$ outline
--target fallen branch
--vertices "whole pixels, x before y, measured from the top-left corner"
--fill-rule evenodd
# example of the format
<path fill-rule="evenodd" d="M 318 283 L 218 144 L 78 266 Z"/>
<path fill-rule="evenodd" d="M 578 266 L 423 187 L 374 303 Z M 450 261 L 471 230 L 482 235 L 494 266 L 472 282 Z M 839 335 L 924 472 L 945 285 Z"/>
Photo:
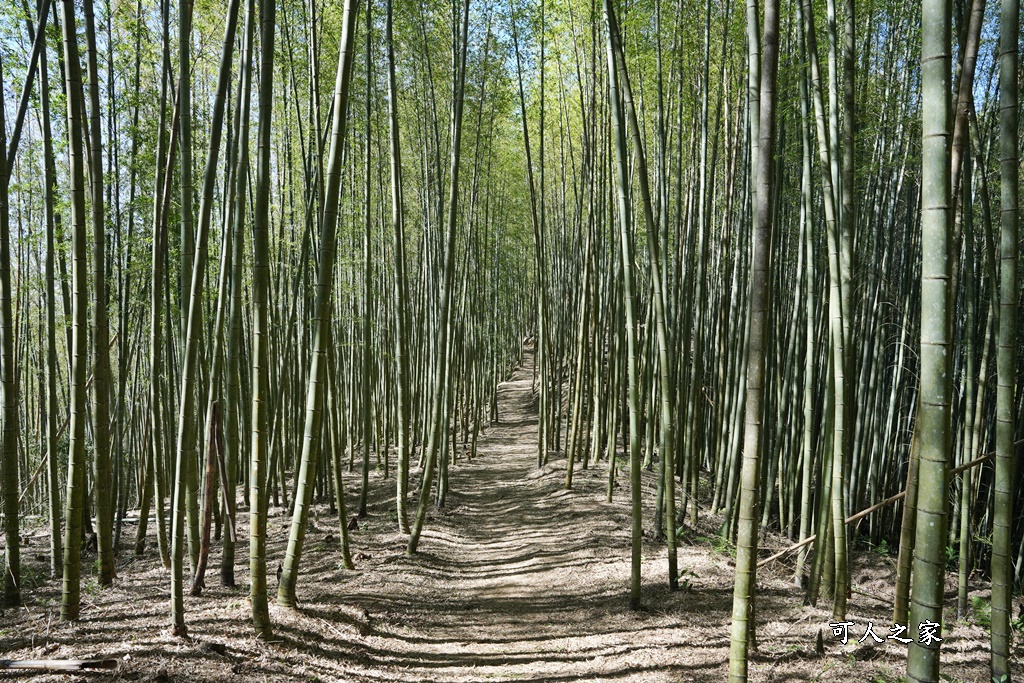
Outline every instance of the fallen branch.
<path fill-rule="evenodd" d="M 846 518 L 845 523 L 850 524 L 859 520 L 877 510 L 904 498 L 907 494 L 905 490 Z M 805 539 L 784 549 L 765 559 L 758 562 L 757 567 L 759 568 L 791 552 L 811 544 L 817 539 L 817 535 L 811 535 Z M 978 458 L 955 468 L 950 473 L 951 477 L 955 475 L 991 460 L 996 454 L 992 453 Z"/>
<path fill-rule="evenodd" d="M 893 604 L 893 599 L 889 597 L 874 595 L 876 594 L 853 588 L 850 593 L 862 595 L 873 599 L 885 604 L 889 605 Z"/>
<path fill-rule="evenodd" d="M 119 662 L 115 659 L 96 659 L 92 660 L 0 660 L 0 670 L 17 669 L 48 670 L 75 671 L 98 669 L 103 670 L 112 670 L 117 668 Z"/>

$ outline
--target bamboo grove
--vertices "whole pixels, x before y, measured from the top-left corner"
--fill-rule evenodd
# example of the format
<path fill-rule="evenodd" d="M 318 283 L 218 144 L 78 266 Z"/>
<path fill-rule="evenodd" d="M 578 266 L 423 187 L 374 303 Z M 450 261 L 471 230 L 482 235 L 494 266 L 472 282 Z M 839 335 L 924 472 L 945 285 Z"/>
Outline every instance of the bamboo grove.
<path fill-rule="evenodd" d="M 382 479 L 393 487 L 393 523 L 415 555 L 431 508 L 444 506 L 458 461 L 474 458 L 479 434 L 498 419 L 496 388 L 527 351 L 535 354 L 539 466 L 564 458 L 567 490 L 580 469 L 605 468 L 608 500 L 627 478 L 632 520 L 630 606 L 642 606 L 641 547 L 645 527 L 666 546 L 670 587 L 678 588 L 680 534 L 710 514 L 737 554 L 729 678 L 744 681 L 755 636 L 757 566 L 784 560 L 810 603 L 828 599 L 838 622 L 846 615 L 853 552 L 892 547 L 898 558 L 894 623 L 942 622 L 944 573 L 958 576 L 957 616 L 968 610 L 968 578 L 977 573 L 992 581 L 992 675 L 1009 675 L 1011 595 L 1024 581 L 1024 523 L 1019 445 L 1024 438 L 1018 301 L 1020 1 L 926 0 L 920 5 L 869 0 L 645 0 L 630 4 L 604 0 L 393 0 L 80 3 L 23 0 L 3 7 L 0 190 L 0 349 L 6 602 L 22 600 L 20 536 L 27 524 L 47 526 L 51 575 L 63 581 L 62 619 L 80 617 L 83 558 L 95 556 L 98 583 L 114 582 L 117 556 L 156 549 L 168 571 L 172 629 L 188 633 L 183 593 L 202 594 L 212 543 L 220 543 L 220 582 L 234 586 L 246 545 L 253 623 L 259 637 L 271 637 L 266 552 L 268 507 L 284 508 L 291 524 L 275 600 L 296 606 L 309 508 L 325 501 L 338 519 L 344 567 L 352 568 L 347 518 L 367 515 L 368 489 Z M 909 680 L 938 681 L 939 649 L 913 643 L 907 659 Z M 653 518 L 641 515 L 643 469 L 657 473 Z M 792 540 L 789 551 L 769 557 L 757 547 L 768 530 Z M 344 491 L 344 468 L 361 472 L 359 491 Z"/>

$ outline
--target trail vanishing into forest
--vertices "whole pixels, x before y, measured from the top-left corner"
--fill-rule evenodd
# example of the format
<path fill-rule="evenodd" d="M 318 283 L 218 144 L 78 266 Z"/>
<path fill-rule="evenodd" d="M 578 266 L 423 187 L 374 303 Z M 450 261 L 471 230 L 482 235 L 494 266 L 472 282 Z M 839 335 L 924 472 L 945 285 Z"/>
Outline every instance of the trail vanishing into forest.
<path fill-rule="evenodd" d="M 262 643 L 251 636 L 246 572 L 240 571 L 235 589 L 211 584 L 200 598 L 186 598 L 191 639 L 170 636 L 166 616 L 167 575 L 153 547 L 142 560 L 124 560 L 113 588 L 98 591 L 94 580 L 86 586 L 84 601 L 89 608 L 78 623 L 59 622 L 59 585 L 51 582 L 32 587 L 38 601 L 15 614 L 16 623 L 0 630 L 0 652 L 13 659 L 109 658 L 120 662 L 111 680 L 178 681 L 518 681 L 523 680 L 720 681 L 727 671 L 733 564 L 729 550 L 712 546 L 714 518 L 709 515 L 685 535 L 680 549 L 681 591 L 668 591 L 664 545 L 645 536 L 643 610 L 628 610 L 629 550 L 628 485 L 616 489 L 612 504 L 605 501 L 606 463 L 578 472 L 573 491 L 563 490 L 564 459 L 536 468 L 536 405 L 531 354 L 498 391 L 499 421 L 484 431 L 476 458 L 453 466 L 449 506 L 433 512 L 417 555 L 405 556 L 405 536 L 396 532 L 388 477 L 375 476 L 369 515 L 351 532 L 357 570 L 341 567 L 335 518 L 324 505 L 316 506 L 310 520 L 308 552 L 298 586 L 298 610 L 271 606 L 276 640 Z M 789 581 L 790 570 L 762 572 L 758 598 L 760 647 L 751 681 L 887 681 L 905 666 L 906 651 L 890 641 L 881 646 L 857 645 L 858 631 L 844 648 L 827 631 L 831 611 L 801 605 L 801 590 Z M 946 634 L 945 667 L 961 681 L 983 680 L 988 664 L 985 628 L 957 623 Z M 861 556 L 854 561 L 854 582 L 863 595 L 891 589 L 893 561 Z M 269 566 L 280 563 L 289 519 L 282 508 L 271 508 L 268 535 Z M 849 619 L 859 626 L 871 621 L 885 635 L 888 605 L 855 597 Z M 815 637 L 823 629 L 826 655 L 815 653 Z M 42 554 L 29 579 L 45 575 Z M 644 488 L 654 486 L 654 474 L 645 472 Z M 355 488 L 358 473 L 349 473 L 348 487 Z"/>
<path fill-rule="evenodd" d="M 491 426 L 481 444 L 477 460 L 454 470 L 450 506 L 426 529 L 420 551 L 415 558 L 395 558 L 394 566 L 369 573 L 350 583 L 347 599 L 369 614 L 367 635 L 357 650 L 361 663 L 345 673 L 383 680 L 576 680 L 589 677 L 652 681 L 659 673 L 675 681 L 686 666 L 681 647 L 716 647 L 717 653 L 701 662 L 702 668 L 725 664 L 728 632 L 702 633 L 697 623 L 685 628 L 676 614 L 627 613 L 629 527 L 622 493 L 613 505 L 600 501 L 603 476 L 595 476 L 581 492 L 569 493 L 562 488 L 563 467 L 536 468 L 536 408 L 531 388 L 532 366 L 527 366 L 498 388 L 500 424 Z M 348 659 L 345 643 L 337 642 L 338 661 Z M 323 617 L 334 622 L 337 615 L 328 611 Z M 313 593 L 312 582 L 306 581 L 306 594 Z"/>
<path fill-rule="evenodd" d="M 1024 360 L 1020 308 L 1020 0 L 825 1 L 298 0 L 21 1 L 0 8 L 0 683 L 11 669 L 78 670 L 98 659 L 113 680 L 485 681 L 514 680 L 996 682 L 1024 681 Z"/>

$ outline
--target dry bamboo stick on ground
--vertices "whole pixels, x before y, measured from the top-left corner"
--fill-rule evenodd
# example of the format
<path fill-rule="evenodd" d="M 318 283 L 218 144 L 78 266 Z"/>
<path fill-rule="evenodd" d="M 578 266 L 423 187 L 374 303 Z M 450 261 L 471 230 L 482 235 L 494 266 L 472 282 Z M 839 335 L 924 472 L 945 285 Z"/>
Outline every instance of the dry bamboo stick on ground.
<path fill-rule="evenodd" d="M 48 670 L 76 671 L 93 669 L 112 670 L 117 668 L 118 664 L 117 659 L 88 659 L 86 660 L 0 660 L 0 670 L 17 669 Z"/>

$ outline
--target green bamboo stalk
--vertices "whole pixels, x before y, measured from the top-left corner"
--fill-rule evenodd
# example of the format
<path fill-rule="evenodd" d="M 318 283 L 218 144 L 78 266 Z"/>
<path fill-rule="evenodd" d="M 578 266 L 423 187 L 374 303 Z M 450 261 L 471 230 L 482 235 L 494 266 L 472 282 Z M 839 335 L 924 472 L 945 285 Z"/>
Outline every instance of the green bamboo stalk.
<path fill-rule="evenodd" d="M 949 281 L 951 268 L 949 250 L 951 231 L 950 203 L 951 75 L 951 7 L 948 0 L 925 0 L 922 7 L 922 85 L 923 89 L 922 164 L 922 229 L 920 403 L 918 413 L 918 440 L 920 445 L 915 543 L 911 596 L 910 629 L 916 629 L 923 624 L 934 624 L 933 630 L 940 639 L 945 578 L 945 554 L 951 442 L 951 412 L 950 399 L 952 384 L 951 323 L 953 308 Z M 917 638 L 910 644 L 907 667 L 908 681 L 935 683 L 939 680 L 940 641 Z"/>
<path fill-rule="evenodd" d="M 756 595 L 757 517 L 760 484 L 759 480 L 766 345 L 770 299 L 769 281 L 771 264 L 769 239 L 774 218 L 772 198 L 775 163 L 775 117 L 779 38 L 779 0 L 768 0 L 765 6 L 759 96 L 756 221 L 753 233 L 751 265 L 750 314 L 750 335 L 747 356 L 747 377 L 740 501 L 738 515 L 737 555 L 733 603 L 729 666 L 729 683 L 742 683 L 748 679 L 748 650 L 754 638 L 754 599 Z M 747 19 L 756 23 L 756 5 Z M 750 38 L 756 38 L 757 30 L 748 26 Z"/>
<path fill-rule="evenodd" d="M 993 519 L 991 669 L 993 679 L 1003 683 L 1010 680 L 1010 660 L 1012 589 L 1011 574 L 1012 570 L 1011 549 L 1015 470 L 1015 429 L 1013 407 L 1017 343 L 1016 336 L 1018 320 L 1019 176 L 1018 48 L 1020 0 L 1002 0 L 1000 19 L 999 68 L 1000 87 L 999 124 L 1001 185 L 999 310 L 997 352 L 996 443 L 996 464 Z"/>
<path fill-rule="evenodd" d="M 346 0 L 334 97 L 331 143 L 327 168 L 325 206 L 320 243 L 320 265 L 317 280 L 315 336 L 307 391 L 303 443 L 295 508 L 278 590 L 278 603 L 293 608 L 296 602 L 295 589 L 308 518 L 309 508 L 322 435 L 323 406 L 326 390 L 327 354 L 330 328 L 332 324 L 332 301 L 343 152 L 347 128 L 348 95 L 353 63 L 355 22 L 357 13 L 356 0 Z M 363 404 L 362 410 L 367 412 L 368 406 Z M 364 347 L 364 355 L 370 352 Z"/>

